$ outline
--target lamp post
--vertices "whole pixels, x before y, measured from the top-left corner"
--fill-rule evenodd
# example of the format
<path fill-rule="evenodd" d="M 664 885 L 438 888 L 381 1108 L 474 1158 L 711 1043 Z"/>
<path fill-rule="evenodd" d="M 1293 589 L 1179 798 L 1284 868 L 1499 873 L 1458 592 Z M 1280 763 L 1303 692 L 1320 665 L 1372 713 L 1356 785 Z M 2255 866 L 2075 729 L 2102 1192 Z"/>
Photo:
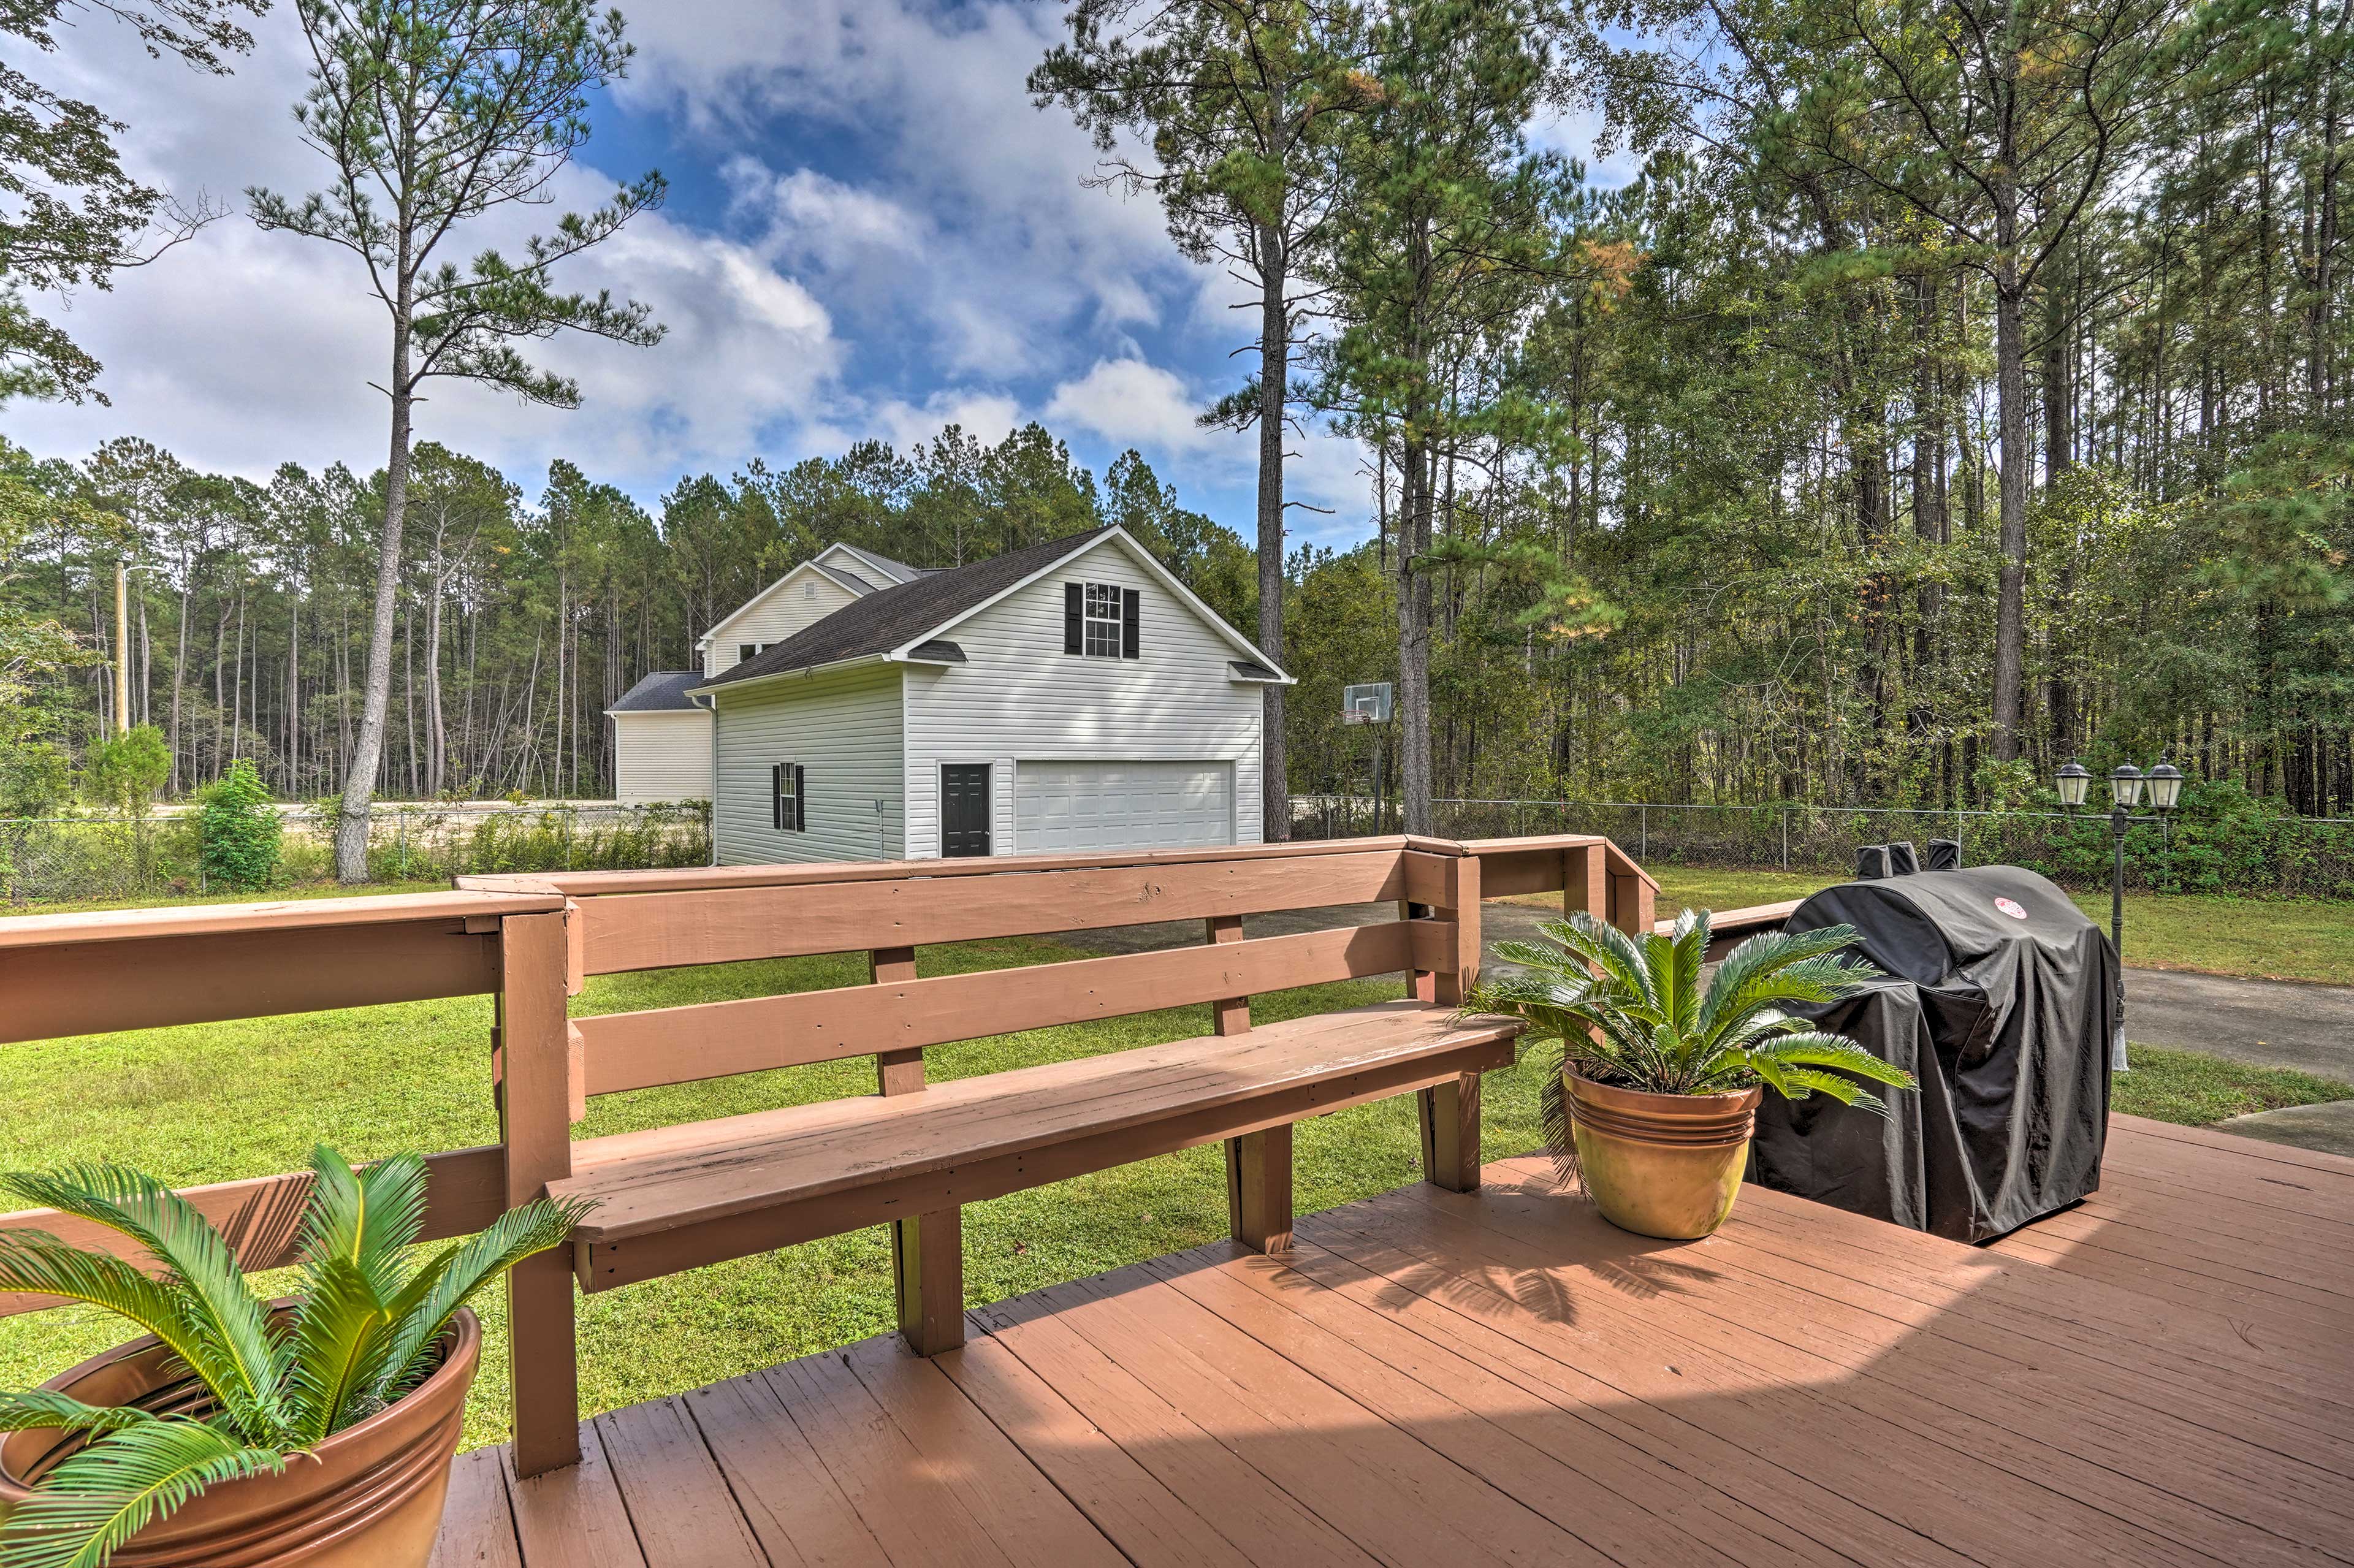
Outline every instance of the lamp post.
<path fill-rule="evenodd" d="M 2133 824 L 2165 821 L 2179 801 L 2185 777 L 2171 764 L 2161 760 L 2147 773 L 2128 763 L 2120 764 L 2108 774 L 2112 800 L 2108 817 L 2113 843 L 2112 901 L 2112 940 L 2120 963 L 2116 1012 L 2117 1026 L 2112 1051 L 2112 1070 L 2126 1071 L 2124 1026 L 2125 999 L 2122 929 L 2126 840 Z M 2085 804 L 2093 775 L 2073 759 L 2058 769 L 2054 780 L 2063 809 L 2071 813 Z M 2135 809 L 2146 800 L 2155 814 L 2136 814 Z"/>

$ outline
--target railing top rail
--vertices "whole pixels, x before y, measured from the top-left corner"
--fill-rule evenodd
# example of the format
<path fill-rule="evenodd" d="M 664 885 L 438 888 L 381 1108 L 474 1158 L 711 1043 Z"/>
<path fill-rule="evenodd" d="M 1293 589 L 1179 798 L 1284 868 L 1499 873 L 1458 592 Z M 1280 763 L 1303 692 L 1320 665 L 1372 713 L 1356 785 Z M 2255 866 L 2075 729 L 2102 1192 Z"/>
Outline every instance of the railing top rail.
<path fill-rule="evenodd" d="M 1606 845 L 1611 861 L 1624 874 L 1638 876 L 1656 894 L 1659 885 L 1657 879 L 1606 836 L 1588 834 L 1543 834 L 1513 836 L 1467 841 L 1465 847 L 1473 855 L 1490 858 L 1553 852 L 1597 843 Z"/>
<path fill-rule="evenodd" d="M 564 897 L 552 892 L 455 890 L 445 892 L 33 915 L 0 918 L 0 949 L 230 934 L 400 926 L 415 922 L 560 911 Z"/>
<path fill-rule="evenodd" d="M 461 875 L 452 880 L 460 890 L 521 893 L 551 892 L 576 896 L 634 893 L 673 893 L 704 890 L 824 885 L 848 883 L 1235 862 L 1271 861 L 1385 850 L 1410 850 L 1459 858 L 1476 852 L 1457 841 L 1410 835 L 1103 853 L 1015 855 L 904 861 L 834 862 L 632 871 Z"/>

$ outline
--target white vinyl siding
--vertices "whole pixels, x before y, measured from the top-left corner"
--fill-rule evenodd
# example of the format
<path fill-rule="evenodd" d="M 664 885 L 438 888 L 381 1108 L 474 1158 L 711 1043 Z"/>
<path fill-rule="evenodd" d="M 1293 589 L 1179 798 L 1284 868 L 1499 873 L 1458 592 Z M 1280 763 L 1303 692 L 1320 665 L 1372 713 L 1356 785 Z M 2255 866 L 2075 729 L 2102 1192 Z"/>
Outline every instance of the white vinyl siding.
<path fill-rule="evenodd" d="M 626 805 L 711 799 L 713 785 L 710 715 L 692 710 L 615 714 L 616 799 Z"/>
<path fill-rule="evenodd" d="M 736 666 L 743 645 L 773 646 L 858 597 L 814 567 L 806 563 L 713 629 L 705 651 L 705 678 L 715 677 Z"/>
<path fill-rule="evenodd" d="M 1234 682 L 1228 662 L 1242 656 L 1112 538 L 940 633 L 964 650 L 969 662 L 942 669 L 910 667 L 907 678 L 907 853 L 916 859 L 938 854 L 939 767 L 949 763 L 993 763 L 991 844 L 996 853 L 1025 853 L 1015 821 L 1016 780 L 1023 765 L 1059 762 L 1179 762 L 1230 764 L 1234 842 L 1258 842 L 1261 836 L 1261 688 Z M 1065 583 L 1112 584 L 1140 591 L 1140 657 L 1131 660 L 1065 654 Z"/>
<path fill-rule="evenodd" d="M 718 692 L 718 800 L 715 802 L 718 860 L 728 864 L 893 859 L 903 855 L 901 672 L 885 665 Z M 771 827 L 773 766 L 789 762 L 801 766 L 803 832 L 779 832 Z"/>

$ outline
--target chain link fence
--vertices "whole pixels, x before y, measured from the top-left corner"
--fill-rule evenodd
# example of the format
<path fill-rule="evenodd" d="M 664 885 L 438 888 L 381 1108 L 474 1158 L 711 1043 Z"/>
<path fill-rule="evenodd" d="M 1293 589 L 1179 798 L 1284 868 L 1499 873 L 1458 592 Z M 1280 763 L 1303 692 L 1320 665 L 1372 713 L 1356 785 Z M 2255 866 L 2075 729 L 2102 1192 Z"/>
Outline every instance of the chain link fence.
<path fill-rule="evenodd" d="M 1459 839 L 1557 833 L 1590 833 L 1609 837 L 1646 865 L 1792 871 L 1833 879 L 1852 875 L 1860 846 L 1898 841 L 1956 840 L 1965 864 L 2012 863 L 2037 871 L 2066 887 L 2090 891 L 2109 886 L 2113 850 L 2107 812 L 2005 811 L 1778 805 L 1736 806 L 1556 800 L 1449 799 L 1434 801 L 1437 833 Z M 2240 894 L 2261 896 L 2354 899 L 2354 819 L 2304 819 L 2269 814 L 2208 817 L 2189 802 L 2168 824 L 2136 824 L 2126 838 L 2126 886 L 2140 891 Z M 1399 832 L 1396 802 L 1386 802 L 1379 830 L 1371 796 L 1316 795 L 1294 797 L 1294 834 L 1303 839 Z"/>
<path fill-rule="evenodd" d="M 708 864 L 712 852 L 709 808 L 704 803 L 638 806 L 541 802 L 440 804 L 378 803 L 371 812 L 367 860 L 369 882 L 443 881 L 455 874 L 577 870 L 641 869 Z M 177 896 L 212 892 L 203 870 L 197 813 L 157 811 L 143 819 L 97 816 L 0 820 L 0 903 L 17 906 Z M 279 812 L 283 834 L 272 888 L 334 882 L 334 812 L 289 808 Z"/>

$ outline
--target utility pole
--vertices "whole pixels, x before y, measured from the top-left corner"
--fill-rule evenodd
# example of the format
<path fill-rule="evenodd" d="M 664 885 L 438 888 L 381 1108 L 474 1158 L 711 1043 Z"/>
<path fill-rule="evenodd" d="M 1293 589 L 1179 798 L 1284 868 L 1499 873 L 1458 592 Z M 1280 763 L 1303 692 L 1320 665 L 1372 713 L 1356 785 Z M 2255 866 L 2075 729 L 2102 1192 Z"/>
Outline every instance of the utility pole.
<path fill-rule="evenodd" d="M 118 736 L 126 736 L 132 726 L 129 669 L 131 648 L 128 619 L 127 561 L 119 556 L 115 564 L 114 591 L 115 598 L 114 693 Z"/>

